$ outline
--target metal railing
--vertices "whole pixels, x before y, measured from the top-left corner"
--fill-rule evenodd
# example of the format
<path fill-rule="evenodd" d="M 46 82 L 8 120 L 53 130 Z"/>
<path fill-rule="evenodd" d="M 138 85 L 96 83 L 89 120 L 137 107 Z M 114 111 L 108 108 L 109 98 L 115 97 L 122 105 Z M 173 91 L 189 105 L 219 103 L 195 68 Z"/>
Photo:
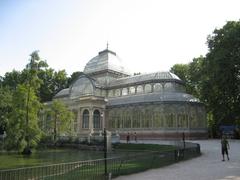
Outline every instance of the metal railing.
<path fill-rule="evenodd" d="M 195 157 L 200 155 L 200 146 L 197 144 L 186 144 L 185 148 L 178 147 L 178 149 L 169 151 L 161 152 L 153 151 L 155 152 L 140 152 L 135 154 L 129 153 L 131 154 L 126 153 L 126 156 L 117 157 L 111 158 L 107 158 L 107 167 L 105 167 L 105 159 L 92 160 L 57 164 L 41 166 L 21 168 L 16 169 L 4 170 L 0 170 L 0 180 L 70 180 L 81 179 L 85 180 L 98 179 L 109 179 L 112 177 L 134 173 L 153 168 L 157 168 L 177 162 L 183 160 Z"/>

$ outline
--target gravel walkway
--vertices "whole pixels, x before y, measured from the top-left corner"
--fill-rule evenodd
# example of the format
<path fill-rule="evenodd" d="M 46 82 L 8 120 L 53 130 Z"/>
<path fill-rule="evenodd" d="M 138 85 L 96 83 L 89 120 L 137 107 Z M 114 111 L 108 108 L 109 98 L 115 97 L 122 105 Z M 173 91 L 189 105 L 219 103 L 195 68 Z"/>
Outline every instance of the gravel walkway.
<path fill-rule="evenodd" d="M 193 141 L 200 144 L 202 153 L 202 156 L 187 161 L 181 162 L 168 166 L 162 168 L 149 170 L 144 172 L 126 176 L 121 176 L 114 179 L 116 180 L 240 180 L 240 140 L 229 140 L 230 148 L 229 152 L 230 156 L 230 161 L 222 161 L 221 151 L 220 140 L 202 140 L 200 141 Z M 151 141 L 151 143 L 159 143 L 156 141 Z"/>

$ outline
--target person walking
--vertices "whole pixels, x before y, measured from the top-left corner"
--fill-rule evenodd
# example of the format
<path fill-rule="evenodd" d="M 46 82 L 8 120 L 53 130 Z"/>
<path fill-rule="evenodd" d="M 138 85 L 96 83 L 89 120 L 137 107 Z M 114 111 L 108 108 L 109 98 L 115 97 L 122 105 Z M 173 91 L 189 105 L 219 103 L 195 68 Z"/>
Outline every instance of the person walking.
<path fill-rule="evenodd" d="M 185 148 L 185 133 L 183 131 L 182 136 L 183 144 L 184 150 Z"/>
<path fill-rule="evenodd" d="M 134 132 L 134 139 L 137 144 L 137 134 L 138 133 Z"/>
<path fill-rule="evenodd" d="M 229 159 L 228 149 L 230 149 L 230 147 L 227 139 L 225 135 L 223 135 L 221 141 L 222 155 L 223 158 L 222 161 L 225 161 L 225 156 L 224 158 L 225 154 L 226 154 L 228 161 Z"/>
<path fill-rule="evenodd" d="M 128 133 L 126 137 L 126 140 L 128 144 L 130 140 L 130 134 Z"/>

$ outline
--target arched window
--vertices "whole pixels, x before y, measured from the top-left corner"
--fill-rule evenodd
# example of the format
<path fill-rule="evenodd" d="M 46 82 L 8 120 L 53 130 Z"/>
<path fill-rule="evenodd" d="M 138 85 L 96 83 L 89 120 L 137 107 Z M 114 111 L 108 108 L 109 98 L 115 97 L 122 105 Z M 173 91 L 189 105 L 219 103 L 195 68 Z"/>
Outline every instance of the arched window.
<path fill-rule="evenodd" d="M 84 110 L 83 115 L 82 129 L 83 128 L 89 128 L 89 111 L 88 110 Z"/>
<path fill-rule="evenodd" d="M 128 89 L 127 88 L 123 88 L 122 91 L 122 96 L 128 95 Z"/>
<path fill-rule="evenodd" d="M 93 128 L 97 129 L 101 128 L 100 114 L 99 110 L 95 110 L 94 113 L 93 117 L 94 115 L 93 120 Z"/>
<path fill-rule="evenodd" d="M 115 92 L 115 96 L 118 96 L 116 97 L 120 96 L 121 92 L 120 94 L 120 89 L 116 89 Z"/>
<path fill-rule="evenodd" d="M 109 90 L 108 95 L 108 97 L 113 97 L 113 90 Z"/>
<path fill-rule="evenodd" d="M 137 86 L 137 94 L 143 93 L 143 88 L 140 84 L 140 86 Z"/>
<path fill-rule="evenodd" d="M 135 87 L 130 87 L 129 90 L 130 95 L 131 94 L 135 94 Z"/>
<path fill-rule="evenodd" d="M 152 92 L 152 88 L 150 84 L 146 84 L 145 87 L 145 93 L 151 93 Z"/>
<path fill-rule="evenodd" d="M 163 89 L 161 84 L 160 83 L 156 83 L 155 85 L 154 83 L 154 92 L 159 92 L 163 90 L 161 89 Z"/>
<path fill-rule="evenodd" d="M 169 82 L 164 85 L 164 90 L 167 91 L 173 91 L 174 89 L 173 84 Z"/>

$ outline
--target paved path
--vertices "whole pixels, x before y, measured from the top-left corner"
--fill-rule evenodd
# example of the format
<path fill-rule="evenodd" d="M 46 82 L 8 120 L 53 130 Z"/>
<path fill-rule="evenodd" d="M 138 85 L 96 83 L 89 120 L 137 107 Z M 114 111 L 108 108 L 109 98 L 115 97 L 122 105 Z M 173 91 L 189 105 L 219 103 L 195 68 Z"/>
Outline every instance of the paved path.
<path fill-rule="evenodd" d="M 240 140 L 230 140 L 230 148 L 229 152 L 230 156 L 230 161 L 222 161 L 220 146 L 220 140 L 203 140 L 194 142 L 200 143 L 202 154 L 202 156 L 187 161 L 181 162 L 162 168 L 149 170 L 144 172 L 126 176 L 120 176 L 114 180 L 240 180 Z M 156 141 L 152 143 L 158 143 Z"/>

